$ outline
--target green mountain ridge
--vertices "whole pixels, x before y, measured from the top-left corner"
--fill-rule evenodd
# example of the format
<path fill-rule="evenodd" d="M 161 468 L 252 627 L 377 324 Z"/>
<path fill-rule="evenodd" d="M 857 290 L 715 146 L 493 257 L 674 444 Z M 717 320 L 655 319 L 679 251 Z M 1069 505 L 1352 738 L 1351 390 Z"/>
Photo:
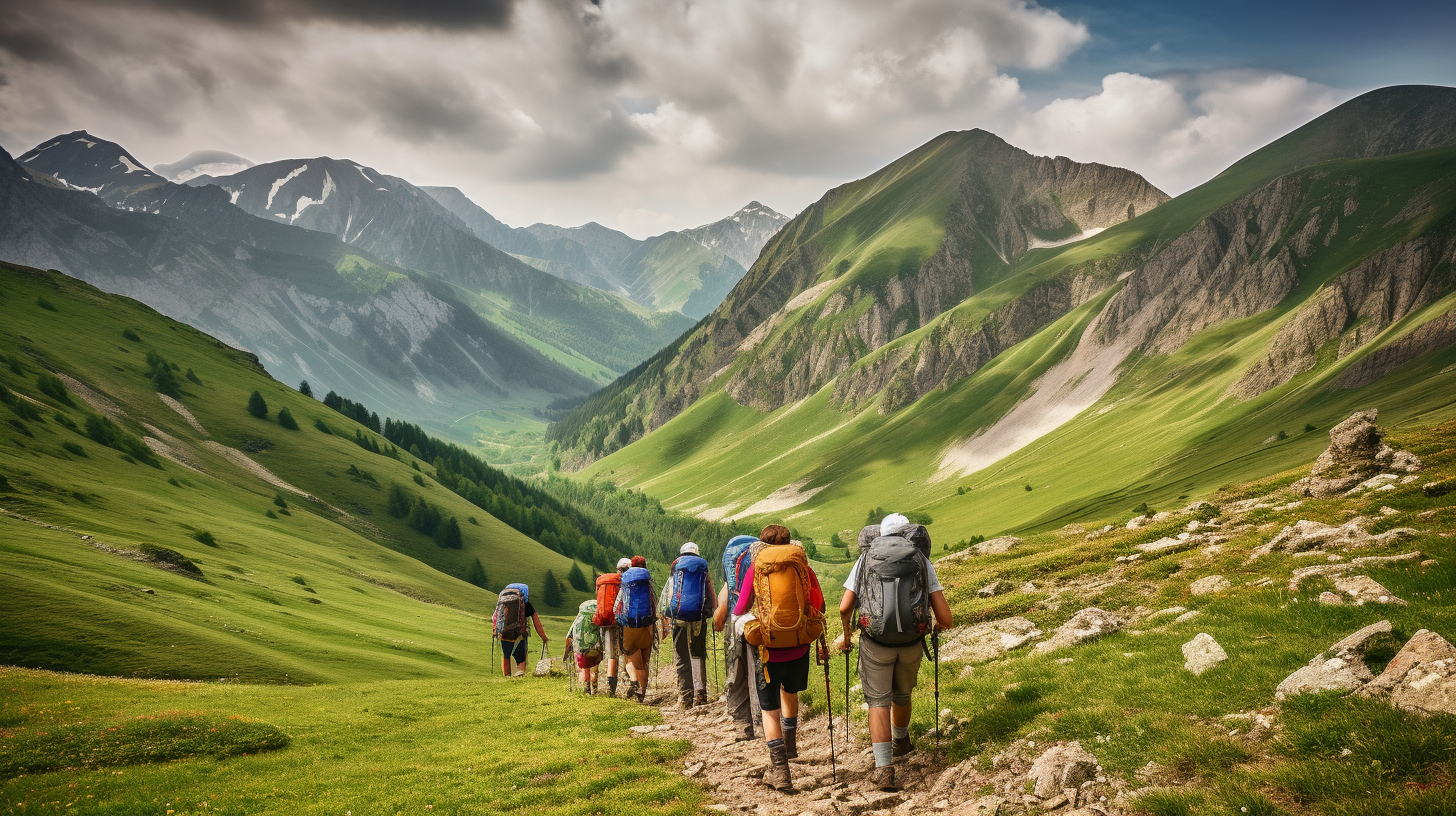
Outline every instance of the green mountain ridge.
<path fill-rule="evenodd" d="M 672 347 L 599 393 L 547 433 L 578 465 L 609 452 L 583 472 L 644 490 L 673 508 L 714 518 L 790 520 L 818 538 L 852 530 L 870 505 L 914 508 L 935 518 L 932 533 L 953 538 L 1062 524 L 1139 503 L 1167 503 L 1283 469 L 1318 452 L 1306 427 L 1327 428 L 1357 408 L 1378 405 L 1389 424 L 1438 421 L 1456 411 L 1452 394 L 1453 220 L 1456 216 L 1456 147 L 1456 102 L 1456 90 L 1420 87 L 1381 90 L 1353 101 L 1247 157 L 1207 184 L 1082 240 L 1048 247 L 1063 238 L 1049 212 L 1020 208 L 1025 244 L 995 244 L 996 230 L 936 227 L 951 192 L 939 163 L 955 139 L 944 136 L 864 181 L 838 188 L 784 229 L 720 310 Z M 924 276 L 934 255 L 972 270 L 960 278 Z M 856 256 L 826 252 L 823 237 L 839 224 Z M 969 295 L 921 292 L 935 280 L 968 280 Z M 958 301 L 926 317 L 911 309 L 937 296 Z M 869 301 L 861 294 L 899 279 L 899 295 Z M 641 417 L 645 435 L 616 434 L 616 427 Z M 910 223 L 935 237 L 909 243 Z"/>

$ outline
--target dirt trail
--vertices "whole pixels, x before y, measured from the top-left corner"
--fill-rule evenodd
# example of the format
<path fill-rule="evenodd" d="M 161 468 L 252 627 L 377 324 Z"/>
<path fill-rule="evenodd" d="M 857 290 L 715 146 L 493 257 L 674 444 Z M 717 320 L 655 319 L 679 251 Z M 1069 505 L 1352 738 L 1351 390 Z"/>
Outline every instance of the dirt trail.
<path fill-rule="evenodd" d="M 275 487 L 293 492 L 305 498 L 317 501 L 327 505 L 316 497 L 284 480 L 240 451 L 212 441 L 204 441 L 202 444 L 227 459 L 241 469 L 254 475 Z M 329 506 L 338 512 L 344 512 Z"/>
<path fill-rule="evenodd" d="M 180 465 L 199 473 L 207 473 L 206 469 L 192 448 L 185 443 L 150 424 L 143 423 L 143 427 L 147 429 L 150 435 L 143 437 L 143 442 L 154 452 Z"/>
<path fill-rule="evenodd" d="M 751 812 L 763 814 L 823 814 L 917 813 L 930 810 L 934 800 L 928 798 L 943 766 L 933 750 L 918 750 L 896 761 L 897 778 L 905 788 L 901 793 L 887 793 L 866 788 L 865 778 L 874 767 L 862 711 L 858 711 L 852 740 L 848 736 L 842 710 L 834 719 L 834 742 L 837 772 L 832 774 L 828 717 L 820 715 L 802 721 L 798 731 L 799 758 L 790 762 L 794 793 L 781 793 L 765 786 L 760 779 L 769 760 L 763 739 L 735 743 L 736 726 L 721 701 L 684 711 L 675 702 L 675 674 L 668 664 L 658 676 L 657 691 L 667 690 L 670 704 L 661 706 L 662 726 L 638 726 L 633 732 L 644 738 L 689 739 L 694 747 L 684 759 L 684 774 L 705 787 L 717 804 L 709 809 L 720 812 Z"/>
<path fill-rule="evenodd" d="M 96 411 L 114 421 L 121 420 L 124 415 L 123 411 L 114 403 L 94 390 L 67 374 L 56 372 L 56 376 L 62 380 L 70 391 L 78 396 Z"/>

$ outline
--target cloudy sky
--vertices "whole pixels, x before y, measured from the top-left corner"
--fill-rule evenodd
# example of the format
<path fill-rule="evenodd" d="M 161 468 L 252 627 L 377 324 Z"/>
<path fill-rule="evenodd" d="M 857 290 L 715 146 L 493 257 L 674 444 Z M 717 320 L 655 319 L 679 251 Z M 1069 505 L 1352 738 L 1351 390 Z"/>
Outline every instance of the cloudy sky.
<path fill-rule="evenodd" d="M 121 143 L 146 164 L 168 164 L 197 149 L 223 149 L 257 162 L 322 155 L 349 158 L 419 184 L 455 185 L 508 224 L 601 222 L 640 237 L 718 219 L 754 198 L 791 215 L 835 185 L 864 176 L 943 131 L 983 127 L 1032 152 L 1130 167 L 1174 195 L 1202 182 L 1245 153 L 1366 89 L 1401 83 L 1456 85 L 1456 3 L 1252 1 L 1187 3 L 1147 0 L 1027 3 L 1022 0 L 399 0 L 0 0 L 0 144 L 14 156 L 55 134 L 78 129 Z"/>

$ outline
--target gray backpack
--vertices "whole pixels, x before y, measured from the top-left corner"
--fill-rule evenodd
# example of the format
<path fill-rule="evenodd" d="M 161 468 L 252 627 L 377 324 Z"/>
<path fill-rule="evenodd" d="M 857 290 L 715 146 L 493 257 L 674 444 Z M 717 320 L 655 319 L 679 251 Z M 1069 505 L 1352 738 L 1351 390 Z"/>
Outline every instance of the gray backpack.
<path fill-rule="evenodd" d="M 865 636 L 882 645 L 899 646 L 915 643 L 931 631 L 931 613 L 926 574 L 926 556 L 909 539 L 899 535 L 874 538 L 863 557 L 857 577 L 855 591 L 859 607 L 859 625 Z"/>

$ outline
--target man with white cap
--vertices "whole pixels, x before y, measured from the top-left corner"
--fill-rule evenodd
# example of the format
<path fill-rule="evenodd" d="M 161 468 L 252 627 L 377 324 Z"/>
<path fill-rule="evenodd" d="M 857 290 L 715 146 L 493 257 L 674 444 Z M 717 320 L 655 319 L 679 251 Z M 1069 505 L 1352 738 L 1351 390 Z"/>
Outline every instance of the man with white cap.
<path fill-rule="evenodd" d="M 954 625 L 950 609 L 929 557 L 908 537 L 912 531 L 919 532 L 904 515 L 894 513 L 882 519 L 878 537 L 871 541 L 847 576 L 840 610 L 843 633 L 835 645 L 846 654 L 853 648 L 852 634 L 855 627 L 861 629 L 859 676 L 869 714 L 869 726 L 876 767 L 869 777 L 870 786 L 883 790 L 898 790 L 892 760 L 913 750 L 908 731 L 912 710 L 912 698 L 924 649 L 923 636 Z"/>
<path fill-rule="evenodd" d="M 680 556 L 671 564 L 671 574 L 665 584 L 658 602 L 666 639 L 669 626 L 682 710 L 707 704 L 706 675 L 706 628 L 716 609 L 716 599 L 707 561 L 700 557 L 698 545 L 688 541 L 680 549 Z"/>

